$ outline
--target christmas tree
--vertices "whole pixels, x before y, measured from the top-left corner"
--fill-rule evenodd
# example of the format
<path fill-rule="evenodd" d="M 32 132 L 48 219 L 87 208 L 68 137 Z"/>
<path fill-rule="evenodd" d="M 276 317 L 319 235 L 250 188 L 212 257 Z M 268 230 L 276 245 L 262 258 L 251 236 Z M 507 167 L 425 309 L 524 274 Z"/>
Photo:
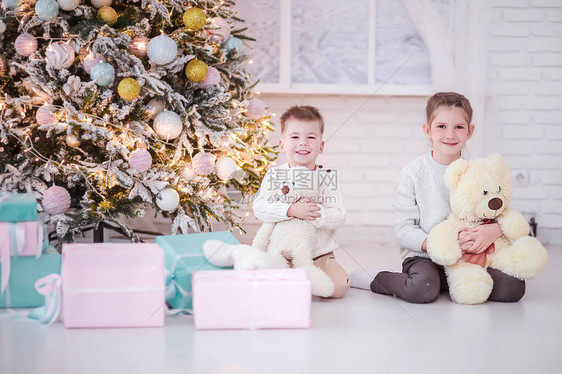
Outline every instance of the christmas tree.
<path fill-rule="evenodd" d="M 266 134 L 272 128 L 262 102 L 254 97 L 252 81 L 245 69 L 247 57 L 244 51 L 244 29 L 234 30 L 233 22 L 236 18 L 233 1 L 117 0 L 3 0 L 0 18 L 0 191 L 35 193 L 46 223 L 55 225 L 59 243 L 72 241 L 87 228 L 102 222 L 114 223 L 135 242 L 139 237 L 123 221 L 123 217 L 140 217 L 150 207 L 171 218 L 171 233 L 209 230 L 214 220 L 225 222 L 229 228 L 240 227 L 241 218 L 236 215 L 236 202 L 229 198 L 225 188 L 233 188 L 247 195 L 256 192 L 266 168 L 275 156 L 275 149 L 267 145 Z"/>

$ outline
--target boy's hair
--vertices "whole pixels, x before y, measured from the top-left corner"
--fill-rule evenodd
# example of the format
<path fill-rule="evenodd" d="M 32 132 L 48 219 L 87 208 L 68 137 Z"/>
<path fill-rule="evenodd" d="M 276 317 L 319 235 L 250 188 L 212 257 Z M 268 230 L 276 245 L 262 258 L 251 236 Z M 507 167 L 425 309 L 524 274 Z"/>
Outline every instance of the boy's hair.
<path fill-rule="evenodd" d="M 285 127 L 286 121 L 290 119 L 294 119 L 304 121 L 319 121 L 321 134 L 323 134 L 324 130 L 324 121 L 322 116 L 317 108 L 310 106 L 301 106 L 295 105 L 286 110 L 280 118 L 281 129 L 281 133 L 285 133 Z"/>
<path fill-rule="evenodd" d="M 467 118 L 468 124 L 471 124 L 473 111 L 469 100 L 464 96 L 460 94 L 453 92 L 440 92 L 433 95 L 428 101 L 426 107 L 426 113 L 427 123 L 430 124 L 433 119 L 438 108 L 443 106 L 450 107 L 458 107 L 462 109 L 465 113 Z"/>

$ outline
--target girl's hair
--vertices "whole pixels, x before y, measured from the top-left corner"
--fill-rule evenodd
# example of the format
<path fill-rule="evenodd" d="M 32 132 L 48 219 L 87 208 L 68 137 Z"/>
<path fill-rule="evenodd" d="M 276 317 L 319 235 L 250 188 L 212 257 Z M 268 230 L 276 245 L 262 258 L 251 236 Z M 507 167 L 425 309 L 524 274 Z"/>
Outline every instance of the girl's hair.
<path fill-rule="evenodd" d="M 468 124 L 471 124 L 473 111 L 469 100 L 464 96 L 460 94 L 453 92 L 440 92 L 433 95 L 428 101 L 426 107 L 426 117 L 428 125 L 434 119 L 436 110 L 442 106 L 451 107 L 457 107 L 461 108 L 465 112 L 467 119 Z"/>
<path fill-rule="evenodd" d="M 324 121 L 322 116 L 317 108 L 310 106 L 301 106 L 295 105 L 286 110 L 280 118 L 281 132 L 284 133 L 285 131 L 285 125 L 287 120 L 292 119 L 300 120 L 305 121 L 316 121 L 320 124 L 320 128 L 321 134 L 323 134 L 324 128 Z"/>

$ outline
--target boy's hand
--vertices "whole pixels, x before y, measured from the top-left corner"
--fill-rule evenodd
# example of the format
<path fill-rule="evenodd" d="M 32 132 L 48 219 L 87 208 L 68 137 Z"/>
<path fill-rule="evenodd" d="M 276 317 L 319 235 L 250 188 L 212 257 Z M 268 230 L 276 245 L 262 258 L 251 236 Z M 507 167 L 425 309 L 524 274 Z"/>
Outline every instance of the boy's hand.
<path fill-rule="evenodd" d="M 291 205 L 287 212 L 287 217 L 294 217 L 299 218 L 305 220 L 313 221 L 320 217 L 320 213 L 316 213 L 321 209 L 317 204 L 313 203 L 307 198 L 301 198 L 296 202 Z"/>
<path fill-rule="evenodd" d="M 469 253 L 478 254 L 483 252 L 494 242 L 503 235 L 500 225 L 496 223 L 491 224 L 485 224 L 469 229 L 465 228 L 459 233 L 458 238 L 460 247 L 463 253 Z"/>

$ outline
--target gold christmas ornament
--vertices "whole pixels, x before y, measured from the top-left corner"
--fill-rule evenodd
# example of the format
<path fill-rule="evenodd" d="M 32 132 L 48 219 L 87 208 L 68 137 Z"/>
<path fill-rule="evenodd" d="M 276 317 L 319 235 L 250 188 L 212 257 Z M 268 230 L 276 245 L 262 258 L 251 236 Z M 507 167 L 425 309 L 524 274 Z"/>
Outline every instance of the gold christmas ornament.
<path fill-rule="evenodd" d="M 201 29 L 205 26 L 206 22 L 206 16 L 205 12 L 201 9 L 197 8 L 190 8 L 183 14 L 183 20 L 185 27 L 191 30 L 196 31 Z"/>
<path fill-rule="evenodd" d="M 193 59 L 187 64 L 185 72 L 188 79 L 193 82 L 197 83 L 201 82 L 205 79 L 207 75 L 208 69 L 207 65 L 202 61 L 197 59 Z"/>
<path fill-rule="evenodd" d="M 111 26 L 113 26 L 117 21 L 118 17 L 117 13 L 113 8 L 106 6 L 105 6 L 98 10 L 97 17 L 100 21 Z"/>
<path fill-rule="evenodd" d="M 108 211 L 113 208 L 113 204 L 109 201 L 105 200 L 99 203 L 98 207 L 105 211 Z"/>
<path fill-rule="evenodd" d="M 119 83 L 118 88 L 118 93 L 121 98 L 125 100 L 131 101 L 135 99 L 139 96 L 141 89 L 140 85 L 135 79 L 131 78 L 125 78 Z"/>

